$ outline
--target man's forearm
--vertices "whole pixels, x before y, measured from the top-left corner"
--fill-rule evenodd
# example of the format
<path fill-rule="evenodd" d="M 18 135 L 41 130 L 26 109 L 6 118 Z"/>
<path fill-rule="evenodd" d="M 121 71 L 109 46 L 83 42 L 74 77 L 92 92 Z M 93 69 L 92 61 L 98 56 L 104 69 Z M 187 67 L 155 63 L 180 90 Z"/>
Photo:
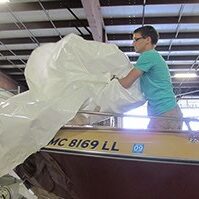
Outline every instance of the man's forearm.
<path fill-rule="evenodd" d="M 125 88 L 127 89 L 134 83 L 130 80 L 132 79 L 129 79 L 127 76 L 118 80 L 121 85 Z"/>
<path fill-rule="evenodd" d="M 134 69 L 131 70 L 126 77 L 122 78 L 118 80 L 121 85 L 125 88 L 127 89 L 128 88 L 143 74 L 143 72 L 139 70 L 134 68 Z"/>

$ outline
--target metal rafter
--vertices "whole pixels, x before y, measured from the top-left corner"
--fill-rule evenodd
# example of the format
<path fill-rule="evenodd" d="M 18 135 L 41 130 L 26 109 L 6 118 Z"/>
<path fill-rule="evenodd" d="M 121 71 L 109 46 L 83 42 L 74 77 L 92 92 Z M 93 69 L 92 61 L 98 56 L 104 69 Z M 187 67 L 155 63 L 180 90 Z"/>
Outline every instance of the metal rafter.
<path fill-rule="evenodd" d="M 109 41 L 110 40 L 131 40 L 132 38 L 132 34 L 126 33 L 120 33 L 116 34 L 108 34 Z M 179 32 L 178 37 L 179 38 L 198 38 L 198 36 L 199 32 Z M 170 39 L 174 37 L 175 37 L 175 33 L 170 33 L 160 32 L 159 35 L 160 35 L 160 39 Z"/>
<path fill-rule="evenodd" d="M 47 1 L 42 2 L 42 3 L 47 10 L 64 8 L 65 5 L 69 6 L 71 8 L 82 8 L 81 0 L 55 0 L 53 1 Z M 41 8 L 38 4 L 37 2 L 20 3 L 16 3 L 12 2 L 10 4 L 11 9 L 15 12 L 16 11 L 26 11 L 41 10 Z M 143 0 L 116 0 L 112 1 L 108 0 L 100 0 L 100 5 L 103 6 L 113 6 L 132 5 L 143 5 Z M 173 4 L 192 3 L 198 3 L 198 0 L 188 0 L 190 1 L 182 0 L 147 0 L 147 5 L 164 4 Z M 0 12 L 4 12 L 6 11 L 6 7 L 2 5 L 0 8 Z"/>
<path fill-rule="evenodd" d="M 38 0 L 39 4 L 41 7 L 43 11 L 52 25 L 55 30 L 55 31 L 59 36 L 61 40 L 62 38 L 62 36 L 56 27 L 50 16 L 47 11 L 44 7 L 40 0 Z"/>
<path fill-rule="evenodd" d="M 14 67 L 12 68 L 16 68 L 22 72 L 24 71 L 22 70 L 21 69 L 21 68 L 13 62 L 13 61 L 6 58 L 6 60 Z M 5 56 L 0 53 L 0 56 L 3 57 Z M 0 70 L 1 70 L 1 69 L 0 68 Z"/>
<path fill-rule="evenodd" d="M 91 36 L 92 36 L 92 35 L 91 31 L 87 28 L 88 22 L 85 20 L 80 20 L 74 12 L 66 5 L 65 7 L 67 8 L 67 9 L 71 14 L 80 24 L 79 26 L 82 27 L 84 27 Z M 74 21 L 70 22 L 72 23 L 82 36 L 84 36 L 84 35 L 78 27 Z"/>
<path fill-rule="evenodd" d="M 176 45 L 174 46 L 173 44 L 172 49 L 172 51 L 190 51 L 199 50 L 199 45 Z M 124 52 L 134 52 L 134 50 L 133 46 L 122 46 L 118 48 Z M 169 50 L 169 46 L 168 45 L 166 46 L 156 46 L 156 50 L 159 51 L 167 51 Z"/>
<path fill-rule="evenodd" d="M 176 95 L 177 98 L 180 98 L 186 95 L 194 94 L 195 93 L 199 93 L 199 90 L 193 90 L 195 91 L 184 92 Z"/>
<path fill-rule="evenodd" d="M 71 8 L 82 8 L 82 5 L 80 0 L 56 0 L 52 1 L 47 1 L 42 2 L 43 6 L 48 10 L 64 8 L 65 5 L 69 6 Z M 9 4 L 11 8 L 14 12 L 21 11 L 29 11 L 38 10 L 42 10 L 42 9 L 38 3 L 38 2 L 19 3 L 10 2 Z M 0 11 L 1 12 L 5 12 L 6 10 L 6 6 L 2 5 L 1 4 Z"/>
<path fill-rule="evenodd" d="M 123 18 L 104 18 L 104 21 L 105 25 L 133 25 L 131 24 L 138 25 L 142 25 L 143 19 L 142 17 L 138 17 L 130 18 L 125 17 Z M 169 17 L 163 17 L 160 16 L 156 17 L 145 17 L 144 22 L 146 24 L 177 24 L 179 19 L 180 18 L 175 16 Z M 181 23 L 184 24 L 195 23 L 199 23 L 199 17 L 197 16 L 185 16 L 181 19 Z"/>
<path fill-rule="evenodd" d="M 196 59 L 196 56 L 170 56 L 172 61 L 176 60 L 177 61 L 178 60 L 183 61 L 190 60 L 191 61 Z M 138 58 L 138 56 L 129 56 L 130 61 L 136 61 Z M 164 56 L 163 54 L 163 58 L 166 59 L 167 57 L 168 56 Z"/>
<path fill-rule="evenodd" d="M 170 56 L 171 50 L 171 49 L 174 39 L 176 39 L 178 37 L 180 25 L 181 23 L 180 22 L 182 18 L 184 8 L 184 4 L 182 4 L 179 11 L 179 15 L 178 22 L 176 30 L 175 37 L 171 39 L 171 41 L 169 47 L 169 53 L 167 57 L 167 59 L 168 61 Z"/>
<path fill-rule="evenodd" d="M 132 5 L 143 5 L 143 0 L 114 0 L 113 1 L 107 0 L 100 0 L 101 7 L 102 6 L 115 6 Z M 190 1 L 184 0 L 160 0 L 162 1 L 158 0 L 147 0 L 147 5 L 162 4 L 174 4 L 191 3 L 198 3 L 198 0 L 188 0 Z"/>
<path fill-rule="evenodd" d="M 17 55 L 11 50 L 7 48 L 7 46 L 0 41 L 0 43 L 3 47 L 4 45 L 4 49 L 5 48 L 13 55 L 17 58 Z M 23 61 L 25 60 L 19 59 L 22 63 L 26 65 L 27 64 Z M 1 62 L 1 61 L 0 60 L 0 62 Z"/>
<path fill-rule="evenodd" d="M 142 26 L 144 26 L 145 22 L 145 12 L 146 0 L 143 0 L 143 4 L 142 17 Z"/>
<path fill-rule="evenodd" d="M 32 40 L 28 37 L 23 37 L 25 38 L 11 38 L 1 39 L 1 41 L 5 44 L 26 44 L 31 43 Z M 54 42 L 58 42 L 56 41 L 60 40 L 59 36 L 45 36 L 41 37 L 35 37 L 39 43 Z M 83 38 L 88 40 L 92 40 L 92 36 L 88 35 L 84 35 Z"/>
<path fill-rule="evenodd" d="M 28 31 L 30 39 L 35 43 L 38 45 L 39 45 L 39 43 L 34 36 L 26 27 L 23 23 L 23 22 L 20 21 L 12 11 L 9 6 L 10 5 L 7 5 L 7 9 L 11 14 L 14 19 L 20 23 L 23 27 L 24 28 Z M 23 74 L 24 72 L 18 65 L 14 63 L 15 62 L 11 60 L 6 57 L 6 60 L 14 67 L 18 68 L 18 70 L 22 72 Z M 0 44 L 13 55 L 17 58 L 18 58 L 16 54 L 11 50 L 1 41 L 0 40 Z M 23 59 L 19 58 L 20 61 L 25 65 L 26 65 L 26 63 Z M 21 29 L 21 27 L 17 24 L 14 22 L 18 29 Z M 1 53 L 0 55 L 3 56 Z"/>
<path fill-rule="evenodd" d="M 190 70 L 190 72 L 192 68 L 193 70 L 193 68 L 199 59 L 199 54 L 192 65 L 191 64 Z M 189 79 L 185 78 L 187 79 L 183 78 L 182 82 L 181 80 L 180 87 L 183 83 L 184 82 L 188 80 Z"/>
<path fill-rule="evenodd" d="M 14 23 L 17 27 L 17 28 L 21 30 L 22 28 L 18 25 L 21 24 L 23 28 L 27 31 L 29 36 L 31 40 L 39 46 L 39 43 L 35 37 L 30 30 L 27 29 L 23 22 L 20 21 L 12 11 L 7 4 L 7 7 L 13 18 L 17 21 L 18 21 L 19 24 L 18 24 L 14 22 Z"/>
<path fill-rule="evenodd" d="M 131 24 L 138 25 L 142 25 L 142 17 L 136 17 L 132 18 L 104 18 L 104 22 L 106 26 L 111 25 L 109 26 L 116 25 L 133 25 Z M 54 21 L 55 26 L 58 28 L 64 28 L 77 26 L 78 27 L 83 27 L 87 30 L 90 35 L 91 31 L 87 28 L 88 24 L 88 21 L 84 19 L 75 19 L 73 20 L 60 20 Z M 146 24 L 154 24 L 152 25 L 159 24 L 177 24 L 178 22 L 178 17 L 145 17 L 144 22 Z M 21 25 L 25 28 L 29 29 L 37 29 L 48 28 L 52 28 L 52 24 L 48 21 L 42 21 L 40 22 L 25 22 Z M 197 16 L 184 16 L 180 23 L 184 24 L 195 23 L 199 23 L 199 17 Z M 16 24 L 7 23 L 5 24 L 1 24 L 0 29 L 1 31 L 10 30 L 17 30 Z M 20 25 L 19 23 L 18 26 Z"/>

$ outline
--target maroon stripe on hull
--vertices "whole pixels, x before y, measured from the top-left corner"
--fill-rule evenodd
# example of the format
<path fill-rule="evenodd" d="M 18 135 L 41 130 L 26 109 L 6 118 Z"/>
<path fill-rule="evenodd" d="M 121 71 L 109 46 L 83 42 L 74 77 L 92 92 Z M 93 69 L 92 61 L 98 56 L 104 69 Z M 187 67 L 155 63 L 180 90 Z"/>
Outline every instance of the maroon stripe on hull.
<path fill-rule="evenodd" d="M 190 198 L 194 199 L 199 198 L 199 191 L 198 187 L 199 181 L 199 166 L 195 165 L 187 165 L 170 163 L 126 160 L 94 157 L 87 157 L 85 156 L 51 153 L 50 154 L 58 163 L 65 174 L 70 177 L 75 191 L 79 196 L 80 199 L 179 199 L 185 199 Z M 54 193 L 64 198 L 64 192 L 60 193 Z"/>

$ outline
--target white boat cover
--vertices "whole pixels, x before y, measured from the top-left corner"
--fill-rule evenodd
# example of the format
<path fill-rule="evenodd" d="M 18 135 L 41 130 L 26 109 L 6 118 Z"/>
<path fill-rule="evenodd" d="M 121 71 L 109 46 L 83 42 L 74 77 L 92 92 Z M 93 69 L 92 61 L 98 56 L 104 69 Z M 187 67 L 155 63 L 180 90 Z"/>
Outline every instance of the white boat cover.
<path fill-rule="evenodd" d="M 0 176 L 6 174 L 17 165 L 21 163 L 30 155 L 46 145 L 54 136 L 60 128 L 75 116 L 78 110 L 84 109 L 93 111 L 96 106 L 101 107 L 100 111 L 117 112 L 122 112 L 141 105 L 145 102 L 140 91 L 139 81 L 135 82 L 130 89 L 127 90 L 121 87 L 117 80 L 110 81 L 111 76 L 114 75 L 121 77 L 128 73 L 133 68 L 128 59 L 115 45 L 102 43 L 93 41 L 87 41 L 76 35 L 70 34 L 56 43 L 50 43 L 42 45 L 33 51 L 27 63 L 25 71 L 25 76 L 29 87 L 28 91 L 17 95 L 0 104 Z"/>
<path fill-rule="evenodd" d="M 14 94 L 10 92 L 5 90 L 6 89 L 0 88 L 0 103 L 5 101 L 14 95 Z"/>

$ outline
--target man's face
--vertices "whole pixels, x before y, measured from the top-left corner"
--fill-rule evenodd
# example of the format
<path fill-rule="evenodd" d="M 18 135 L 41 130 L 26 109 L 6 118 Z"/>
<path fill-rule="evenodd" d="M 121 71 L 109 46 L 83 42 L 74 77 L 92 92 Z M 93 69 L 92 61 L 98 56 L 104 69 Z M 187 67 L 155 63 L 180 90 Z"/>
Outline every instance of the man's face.
<path fill-rule="evenodd" d="M 133 36 L 133 41 L 132 45 L 134 46 L 135 52 L 140 53 L 144 52 L 146 50 L 146 46 L 148 43 L 148 39 L 143 37 L 140 33 L 134 33 Z"/>

